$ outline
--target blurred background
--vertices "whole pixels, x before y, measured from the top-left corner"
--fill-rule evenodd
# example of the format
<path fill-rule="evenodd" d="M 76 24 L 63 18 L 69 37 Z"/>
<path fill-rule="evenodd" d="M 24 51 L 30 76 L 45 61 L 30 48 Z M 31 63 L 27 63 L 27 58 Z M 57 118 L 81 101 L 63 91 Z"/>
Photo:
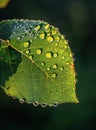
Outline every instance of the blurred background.
<path fill-rule="evenodd" d="M 0 129 L 21 130 L 96 130 L 96 37 L 96 0 L 11 0 L 6 8 L 0 10 L 0 21 L 4 19 L 22 18 L 26 19 L 44 20 L 57 27 L 58 27 L 61 33 L 64 34 L 69 41 L 69 45 L 74 53 L 75 62 L 75 66 L 77 74 L 77 95 L 79 99 L 80 103 L 78 104 L 62 104 L 55 108 L 51 108 L 47 107 L 45 108 L 39 107 L 35 107 L 32 105 L 24 104 L 20 104 L 17 100 L 13 100 L 10 96 L 9 98 L 0 88 Z"/>

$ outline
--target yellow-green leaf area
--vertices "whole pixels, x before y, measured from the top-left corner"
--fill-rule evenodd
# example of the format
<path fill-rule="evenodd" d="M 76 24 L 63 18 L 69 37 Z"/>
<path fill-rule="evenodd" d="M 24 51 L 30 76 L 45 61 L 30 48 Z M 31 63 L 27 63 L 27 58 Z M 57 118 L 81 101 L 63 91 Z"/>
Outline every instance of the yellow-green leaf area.
<path fill-rule="evenodd" d="M 67 41 L 66 40 L 63 35 L 59 32 L 57 28 L 51 25 L 46 22 L 38 20 L 6 20 L 1 22 L 0 23 L 0 37 L 1 41 L 5 41 L 5 43 L 0 43 L 2 45 L 8 45 L 4 48 L 0 47 L 0 56 L 5 57 L 7 57 L 4 59 L 0 58 L 0 67 L 2 70 L 2 75 L 0 74 L 1 78 L 0 79 L 0 85 L 5 92 L 9 95 L 16 98 L 21 102 L 32 103 L 36 106 L 40 104 L 44 107 L 44 106 L 48 105 L 49 106 L 57 106 L 58 104 L 65 103 L 78 103 L 78 100 L 76 96 L 76 79 L 74 66 L 72 53 Z M 8 74 L 5 70 L 1 65 L 5 66 L 8 70 Z"/>
<path fill-rule="evenodd" d="M 0 8 L 2 8 L 6 7 L 6 6 L 10 0 L 0 0 Z"/>

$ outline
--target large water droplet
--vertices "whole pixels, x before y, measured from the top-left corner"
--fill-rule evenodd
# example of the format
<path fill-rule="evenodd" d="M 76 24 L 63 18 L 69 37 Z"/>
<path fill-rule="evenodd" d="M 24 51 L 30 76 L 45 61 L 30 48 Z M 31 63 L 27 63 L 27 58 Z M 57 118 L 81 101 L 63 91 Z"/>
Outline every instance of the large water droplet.
<path fill-rule="evenodd" d="M 39 56 L 40 55 L 42 54 L 42 49 L 37 49 L 36 52 Z"/>
<path fill-rule="evenodd" d="M 52 35 L 55 35 L 57 32 L 53 27 L 52 31 Z"/>
<path fill-rule="evenodd" d="M 25 48 L 29 47 L 30 43 L 29 45 L 29 42 L 24 42 L 23 45 Z"/>
<path fill-rule="evenodd" d="M 59 104 L 60 103 L 56 102 L 53 104 L 53 107 L 57 107 Z"/>
<path fill-rule="evenodd" d="M 40 105 L 43 107 L 46 107 L 47 105 L 48 104 L 44 103 Z"/>
<path fill-rule="evenodd" d="M 42 34 L 39 34 L 40 39 L 44 39 L 45 38 L 45 34 L 44 33 L 40 33 Z"/>
<path fill-rule="evenodd" d="M 34 30 L 36 31 L 40 30 L 41 26 L 40 28 L 40 25 L 36 25 L 38 26 L 35 26 Z"/>
<path fill-rule="evenodd" d="M 56 73 L 52 73 L 51 76 L 52 78 L 56 78 L 57 76 L 57 74 Z"/>
<path fill-rule="evenodd" d="M 24 103 L 24 99 L 20 99 L 19 102 L 23 104 Z"/>
<path fill-rule="evenodd" d="M 52 66 L 54 69 L 58 68 L 58 66 L 59 65 L 55 64 Z"/>
<path fill-rule="evenodd" d="M 53 42 L 53 40 L 54 40 L 52 36 L 48 36 L 47 39 L 48 42 Z"/>
<path fill-rule="evenodd" d="M 38 101 L 37 101 L 33 102 L 34 107 L 35 106 L 38 106 L 39 105 Z"/>
<path fill-rule="evenodd" d="M 46 58 L 50 58 L 49 59 L 53 57 L 53 53 L 51 52 L 47 52 L 46 54 Z"/>

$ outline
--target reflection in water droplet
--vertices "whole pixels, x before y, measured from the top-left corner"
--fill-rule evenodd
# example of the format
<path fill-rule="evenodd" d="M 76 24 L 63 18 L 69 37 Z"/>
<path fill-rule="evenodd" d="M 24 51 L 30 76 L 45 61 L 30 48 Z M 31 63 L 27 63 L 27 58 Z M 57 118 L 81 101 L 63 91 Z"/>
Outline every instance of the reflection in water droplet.
<path fill-rule="evenodd" d="M 47 24 L 43 27 L 46 29 L 47 29 L 51 26 L 48 24 Z"/>
<path fill-rule="evenodd" d="M 58 68 L 58 66 L 59 65 L 55 64 L 52 66 L 54 69 Z"/>
<path fill-rule="evenodd" d="M 25 51 L 26 54 L 29 54 L 30 52 L 29 48 L 28 50 Z"/>
<path fill-rule="evenodd" d="M 24 99 L 20 99 L 19 101 L 22 105 L 24 103 Z"/>
<path fill-rule="evenodd" d="M 40 105 L 43 107 L 46 107 L 47 105 L 48 104 L 44 103 Z"/>
<path fill-rule="evenodd" d="M 59 104 L 60 103 L 56 102 L 53 104 L 53 107 L 57 107 Z"/>
<path fill-rule="evenodd" d="M 38 106 L 39 105 L 38 101 L 37 101 L 33 102 L 34 107 L 35 106 Z"/>
<path fill-rule="evenodd" d="M 45 34 L 44 33 L 40 33 L 42 34 L 39 34 L 40 39 L 44 39 L 45 38 Z"/>
<path fill-rule="evenodd" d="M 52 36 L 48 36 L 47 39 L 48 42 L 53 42 L 53 40 L 54 40 Z"/>
<path fill-rule="evenodd" d="M 37 49 L 36 52 L 38 55 L 42 54 L 42 49 Z"/>
<path fill-rule="evenodd" d="M 52 52 L 48 52 L 47 54 L 46 52 L 46 58 L 52 58 L 53 57 L 53 53 Z"/>
<path fill-rule="evenodd" d="M 35 26 L 34 30 L 37 31 L 40 29 L 40 25 L 36 25 L 38 26 Z"/>
<path fill-rule="evenodd" d="M 29 42 L 24 42 L 23 45 L 25 48 L 29 47 Z"/>
<path fill-rule="evenodd" d="M 56 73 L 52 73 L 51 76 L 52 78 L 56 78 L 57 76 L 57 74 Z"/>
<path fill-rule="evenodd" d="M 54 55 L 52 56 L 57 57 L 58 55 L 58 53 L 54 53 Z"/>
<path fill-rule="evenodd" d="M 60 41 L 60 37 L 58 35 L 56 38 L 55 36 L 55 41 L 58 42 Z"/>

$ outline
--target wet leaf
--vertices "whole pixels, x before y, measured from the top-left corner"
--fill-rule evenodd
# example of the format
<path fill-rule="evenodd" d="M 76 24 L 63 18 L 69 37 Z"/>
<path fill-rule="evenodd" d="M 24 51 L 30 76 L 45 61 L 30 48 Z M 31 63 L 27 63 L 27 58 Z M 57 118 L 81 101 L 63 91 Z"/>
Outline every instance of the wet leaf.
<path fill-rule="evenodd" d="M 18 98 L 21 103 L 25 102 L 28 103 L 32 103 L 36 106 L 40 104 L 44 107 L 47 105 L 50 106 L 57 106 L 58 104 L 65 103 L 76 103 L 79 101 L 76 97 L 76 81 L 75 72 L 72 53 L 68 44 L 63 35 L 62 36 L 58 30 L 58 29 L 44 21 L 26 20 L 7 20 L 0 22 L 0 40 L 1 38 L 0 47 L 0 85 L 5 92 L 10 96 L 17 98 Z"/>

